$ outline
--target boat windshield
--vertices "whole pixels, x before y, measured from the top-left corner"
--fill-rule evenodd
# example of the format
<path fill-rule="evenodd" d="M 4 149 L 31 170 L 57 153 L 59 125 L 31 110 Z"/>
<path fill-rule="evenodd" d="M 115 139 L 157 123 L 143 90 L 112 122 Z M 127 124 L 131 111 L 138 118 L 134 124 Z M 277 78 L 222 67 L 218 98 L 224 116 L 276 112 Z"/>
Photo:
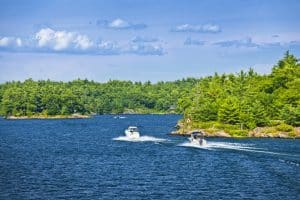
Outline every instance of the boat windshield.
<path fill-rule="evenodd" d="M 193 132 L 191 135 L 192 137 L 196 139 L 197 138 L 203 138 L 203 133 L 201 132 Z"/>
<path fill-rule="evenodd" d="M 134 132 L 138 132 L 138 128 L 136 127 L 129 127 L 129 131 Z"/>

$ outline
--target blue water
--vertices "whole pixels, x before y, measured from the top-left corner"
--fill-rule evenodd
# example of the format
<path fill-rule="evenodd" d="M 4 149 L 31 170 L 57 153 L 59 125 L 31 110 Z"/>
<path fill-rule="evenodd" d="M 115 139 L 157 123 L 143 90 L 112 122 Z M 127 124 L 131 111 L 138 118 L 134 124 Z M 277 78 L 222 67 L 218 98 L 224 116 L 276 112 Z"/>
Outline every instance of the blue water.
<path fill-rule="evenodd" d="M 213 138 L 207 139 L 207 147 L 199 148 L 187 145 L 185 137 L 167 135 L 173 128 L 180 115 L 128 115 L 123 119 L 115 119 L 113 115 L 104 115 L 89 119 L 43 120 L 8 120 L 0 119 L 0 199 L 291 199 L 300 199 L 300 141 L 285 139 L 227 139 Z M 144 140 L 132 141 L 120 138 L 125 128 L 130 125 L 135 125 L 140 127 L 141 134 L 145 136 Z"/>

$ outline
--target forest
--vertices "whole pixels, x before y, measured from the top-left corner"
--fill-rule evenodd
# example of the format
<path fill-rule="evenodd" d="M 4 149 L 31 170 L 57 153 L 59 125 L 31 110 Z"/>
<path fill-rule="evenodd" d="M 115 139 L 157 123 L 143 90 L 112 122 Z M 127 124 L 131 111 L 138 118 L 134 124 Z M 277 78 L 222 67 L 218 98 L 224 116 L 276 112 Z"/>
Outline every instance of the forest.
<path fill-rule="evenodd" d="M 58 82 L 47 80 L 33 81 L 31 78 L 22 82 L 18 81 L 8 82 L 0 85 L 0 111 L 2 116 L 31 116 L 42 115 L 46 116 L 57 115 L 69 115 L 74 113 L 85 114 L 109 114 L 132 113 L 179 113 L 176 106 L 179 97 L 189 92 L 189 89 L 193 87 L 198 80 L 190 78 L 172 82 L 160 82 L 153 84 L 149 81 L 144 83 L 138 82 L 112 80 L 105 83 L 97 83 L 93 81 L 83 80 L 78 79 L 70 82 Z"/>
<path fill-rule="evenodd" d="M 196 78 L 188 78 L 176 81 L 151 83 L 151 82 L 137 82 L 113 80 L 103 83 L 80 79 L 68 82 L 59 82 L 47 80 L 36 81 L 29 79 L 23 82 L 17 81 L 7 82 L 0 85 L 0 114 L 5 117 L 9 116 L 60 115 L 69 115 L 74 113 L 87 114 L 136 113 L 176 113 L 183 114 L 183 121 L 187 120 L 195 124 L 203 122 L 215 122 L 238 126 L 242 129 L 252 129 L 259 126 L 268 126 L 280 121 L 293 126 L 300 126 L 300 66 L 298 58 L 286 51 L 282 59 L 274 65 L 270 74 L 258 74 L 251 68 L 247 71 L 241 71 L 235 74 L 215 74 L 211 76 Z"/>
<path fill-rule="evenodd" d="M 248 72 L 241 71 L 236 74 L 224 74 L 205 77 L 200 79 L 193 88 L 190 93 L 183 94 L 179 99 L 178 104 L 184 115 L 183 124 L 187 129 L 202 128 L 224 129 L 233 130 L 231 134 L 243 135 L 247 135 L 249 130 L 259 127 L 264 127 L 268 126 L 273 127 L 280 131 L 293 133 L 292 127 L 300 126 L 300 67 L 299 60 L 288 52 L 286 52 L 283 58 L 274 65 L 270 74 L 261 75 L 255 72 L 250 68 Z M 276 130 L 269 130 L 267 131 L 275 132 Z"/>

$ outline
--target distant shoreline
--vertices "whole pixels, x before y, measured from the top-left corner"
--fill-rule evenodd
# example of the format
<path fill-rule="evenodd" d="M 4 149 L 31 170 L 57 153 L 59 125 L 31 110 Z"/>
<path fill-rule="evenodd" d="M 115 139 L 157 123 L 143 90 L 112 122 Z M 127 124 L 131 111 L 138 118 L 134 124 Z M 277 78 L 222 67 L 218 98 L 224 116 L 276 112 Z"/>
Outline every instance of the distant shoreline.
<path fill-rule="evenodd" d="M 91 116 L 89 115 L 75 114 L 71 114 L 73 115 L 41 115 L 25 116 L 10 116 L 4 117 L 4 119 L 11 120 L 17 120 L 34 119 L 80 119 L 91 118 Z"/>
<path fill-rule="evenodd" d="M 41 115 L 23 116 L 10 116 L 4 117 L 6 116 L 0 116 L 4 119 L 11 120 L 16 120 L 35 119 L 81 119 L 92 118 L 93 115 L 97 115 L 95 114 L 87 115 L 77 114 L 74 114 L 70 115 Z M 122 113 L 118 114 L 114 113 L 109 113 L 105 114 L 98 114 L 101 115 L 121 115 L 119 116 L 126 115 L 179 115 L 181 114 L 173 113 Z"/>

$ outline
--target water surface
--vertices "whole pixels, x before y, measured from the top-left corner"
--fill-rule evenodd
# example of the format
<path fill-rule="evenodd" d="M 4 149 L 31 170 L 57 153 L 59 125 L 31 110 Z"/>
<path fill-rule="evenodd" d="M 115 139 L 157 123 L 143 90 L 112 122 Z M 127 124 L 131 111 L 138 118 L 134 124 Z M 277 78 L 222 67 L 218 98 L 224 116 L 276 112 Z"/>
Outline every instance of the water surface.
<path fill-rule="evenodd" d="M 117 118 L 113 115 L 104 115 L 89 119 L 43 120 L 8 120 L 0 119 L 0 199 L 300 199 L 300 140 L 278 139 L 207 139 L 208 145 L 202 148 L 188 144 L 185 137 L 166 135 L 172 130 L 181 115 L 126 115 L 126 118 Z M 124 129 L 130 125 L 139 126 L 143 139 L 135 141 L 122 137 Z"/>

